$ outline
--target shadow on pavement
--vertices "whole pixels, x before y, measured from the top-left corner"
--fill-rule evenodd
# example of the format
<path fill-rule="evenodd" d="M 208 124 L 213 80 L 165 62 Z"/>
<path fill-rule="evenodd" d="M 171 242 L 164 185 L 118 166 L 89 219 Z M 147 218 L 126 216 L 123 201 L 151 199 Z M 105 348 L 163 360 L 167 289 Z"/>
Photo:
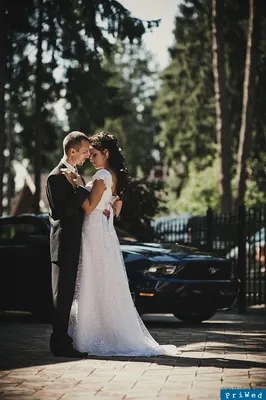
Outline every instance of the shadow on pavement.
<path fill-rule="evenodd" d="M 199 325 L 189 325 L 177 320 L 171 316 L 143 317 L 145 324 L 159 344 L 175 344 L 181 351 L 177 356 L 141 357 L 89 357 L 89 359 L 125 361 L 153 363 L 160 365 L 166 365 L 184 367 L 193 367 L 197 366 L 236 369 L 266 368 L 266 362 L 254 361 L 243 359 L 243 354 L 255 355 L 265 350 L 266 323 L 264 318 L 251 316 L 225 315 L 221 313 L 211 319 Z M 52 356 L 49 350 L 49 341 L 51 330 L 51 326 L 47 324 L 38 324 L 32 320 L 30 315 L 8 315 L 0 315 L 0 370 L 6 370 L 30 367 L 43 367 L 48 365 L 75 361 L 75 359 L 57 358 Z M 194 357 L 197 351 L 201 357 Z M 206 353 L 202 359 L 202 352 Z"/>

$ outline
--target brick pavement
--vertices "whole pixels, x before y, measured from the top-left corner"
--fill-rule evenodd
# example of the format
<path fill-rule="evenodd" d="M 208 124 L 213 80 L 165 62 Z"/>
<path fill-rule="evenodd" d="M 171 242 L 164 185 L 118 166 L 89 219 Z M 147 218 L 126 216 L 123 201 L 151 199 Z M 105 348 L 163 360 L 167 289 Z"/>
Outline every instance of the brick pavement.
<path fill-rule="evenodd" d="M 242 315 L 231 313 L 217 313 L 211 320 L 197 326 L 186 325 L 169 316 L 155 317 L 145 317 L 145 322 L 148 328 L 157 341 L 162 344 L 172 343 L 179 347 L 180 353 L 177 357 L 153 357 L 149 358 L 133 357 L 111 357 L 107 358 L 93 357 L 86 360 L 77 360 L 52 357 L 48 349 L 49 337 L 51 329 L 49 325 L 35 324 L 28 318 L 2 319 L 0 335 L 0 399 L 15 399 L 28 400 L 47 399 L 52 400 L 93 399 L 134 400 L 143 399 L 150 400 L 159 398 L 165 400 L 177 399 L 182 400 L 206 399 L 219 400 L 221 388 L 266 388 L 266 313 L 249 313 Z"/>

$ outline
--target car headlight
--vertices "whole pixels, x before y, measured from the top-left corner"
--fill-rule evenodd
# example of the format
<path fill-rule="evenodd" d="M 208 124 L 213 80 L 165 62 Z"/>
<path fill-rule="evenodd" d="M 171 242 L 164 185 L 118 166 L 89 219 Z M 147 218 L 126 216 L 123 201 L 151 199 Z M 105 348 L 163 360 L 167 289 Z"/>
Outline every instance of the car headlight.
<path fill-rule="evenodd" d="M 146 274 L 153 276 L 166 276 L 173 275 L 175 272 L 177 267 L 175 265 L 165 264 L 154 264 L 145 271 L 145 275 Z"/>

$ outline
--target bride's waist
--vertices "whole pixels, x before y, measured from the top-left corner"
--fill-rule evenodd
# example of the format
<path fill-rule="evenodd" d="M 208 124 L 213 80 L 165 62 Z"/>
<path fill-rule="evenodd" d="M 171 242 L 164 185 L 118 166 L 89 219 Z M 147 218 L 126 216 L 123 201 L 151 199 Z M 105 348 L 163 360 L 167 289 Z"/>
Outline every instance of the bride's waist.
<path fill-rule="evenodd" d="M 94 209 L 90 214 L 86 215 L 85 216 L 86 220 L 87 219 L 93 218 L 100 219 L 104 217 L 106 218 L 106 217 L 103 213 L 104 210 L 100 209 Z"/>
<path fill-rule="evenodd" d="M 112 223 L 112 219 L 111 217 L 107 218 L 103 213 L 103 210 L 101 209 L 96 209 L 88 215 L 85 215 L 84 220 L 85 223 L 94 224 L 100 224 L 104 223 L 104 224 L 108 223 L 108 224 Z"/>
<path fill-rule="evenodd" d="M 97 214 L 95 213 L 102 214 L 104 213 L 102 212 L 108 208 L 108 207 L 109 206 L 105 206 L 107 207 L 99 208 L 98 207 L 93 210 L 90 215 L 95 214 L 93 213 Z"/>

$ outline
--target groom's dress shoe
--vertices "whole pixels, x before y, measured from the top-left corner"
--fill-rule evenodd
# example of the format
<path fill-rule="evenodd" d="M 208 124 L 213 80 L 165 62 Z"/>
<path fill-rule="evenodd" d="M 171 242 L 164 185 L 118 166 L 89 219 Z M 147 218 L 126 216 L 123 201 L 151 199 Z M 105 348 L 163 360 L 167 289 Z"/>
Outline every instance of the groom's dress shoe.
<path fill-rule="evenodd" d="M 83 358 L 83 359 L 88 357 L 88 353 L 82 352 L 80 352 L 72 347 L 69 347 L 65 349 L 61 349 L 55 350 L 53 351 L 53 355 L 57 357 L 61 357 L 78 358 Z"/>
<path fill-rule="evenodd" d="M 53 334 L 52 333 L 50 340 L 50 349 L 53 355 L 59 357 L 80 358 L 87 358 L 88 354 L 84 352 L 80 352 L 74 348 L 72 344 L 73 340 L 69 335 L 59 337 Z"/>

